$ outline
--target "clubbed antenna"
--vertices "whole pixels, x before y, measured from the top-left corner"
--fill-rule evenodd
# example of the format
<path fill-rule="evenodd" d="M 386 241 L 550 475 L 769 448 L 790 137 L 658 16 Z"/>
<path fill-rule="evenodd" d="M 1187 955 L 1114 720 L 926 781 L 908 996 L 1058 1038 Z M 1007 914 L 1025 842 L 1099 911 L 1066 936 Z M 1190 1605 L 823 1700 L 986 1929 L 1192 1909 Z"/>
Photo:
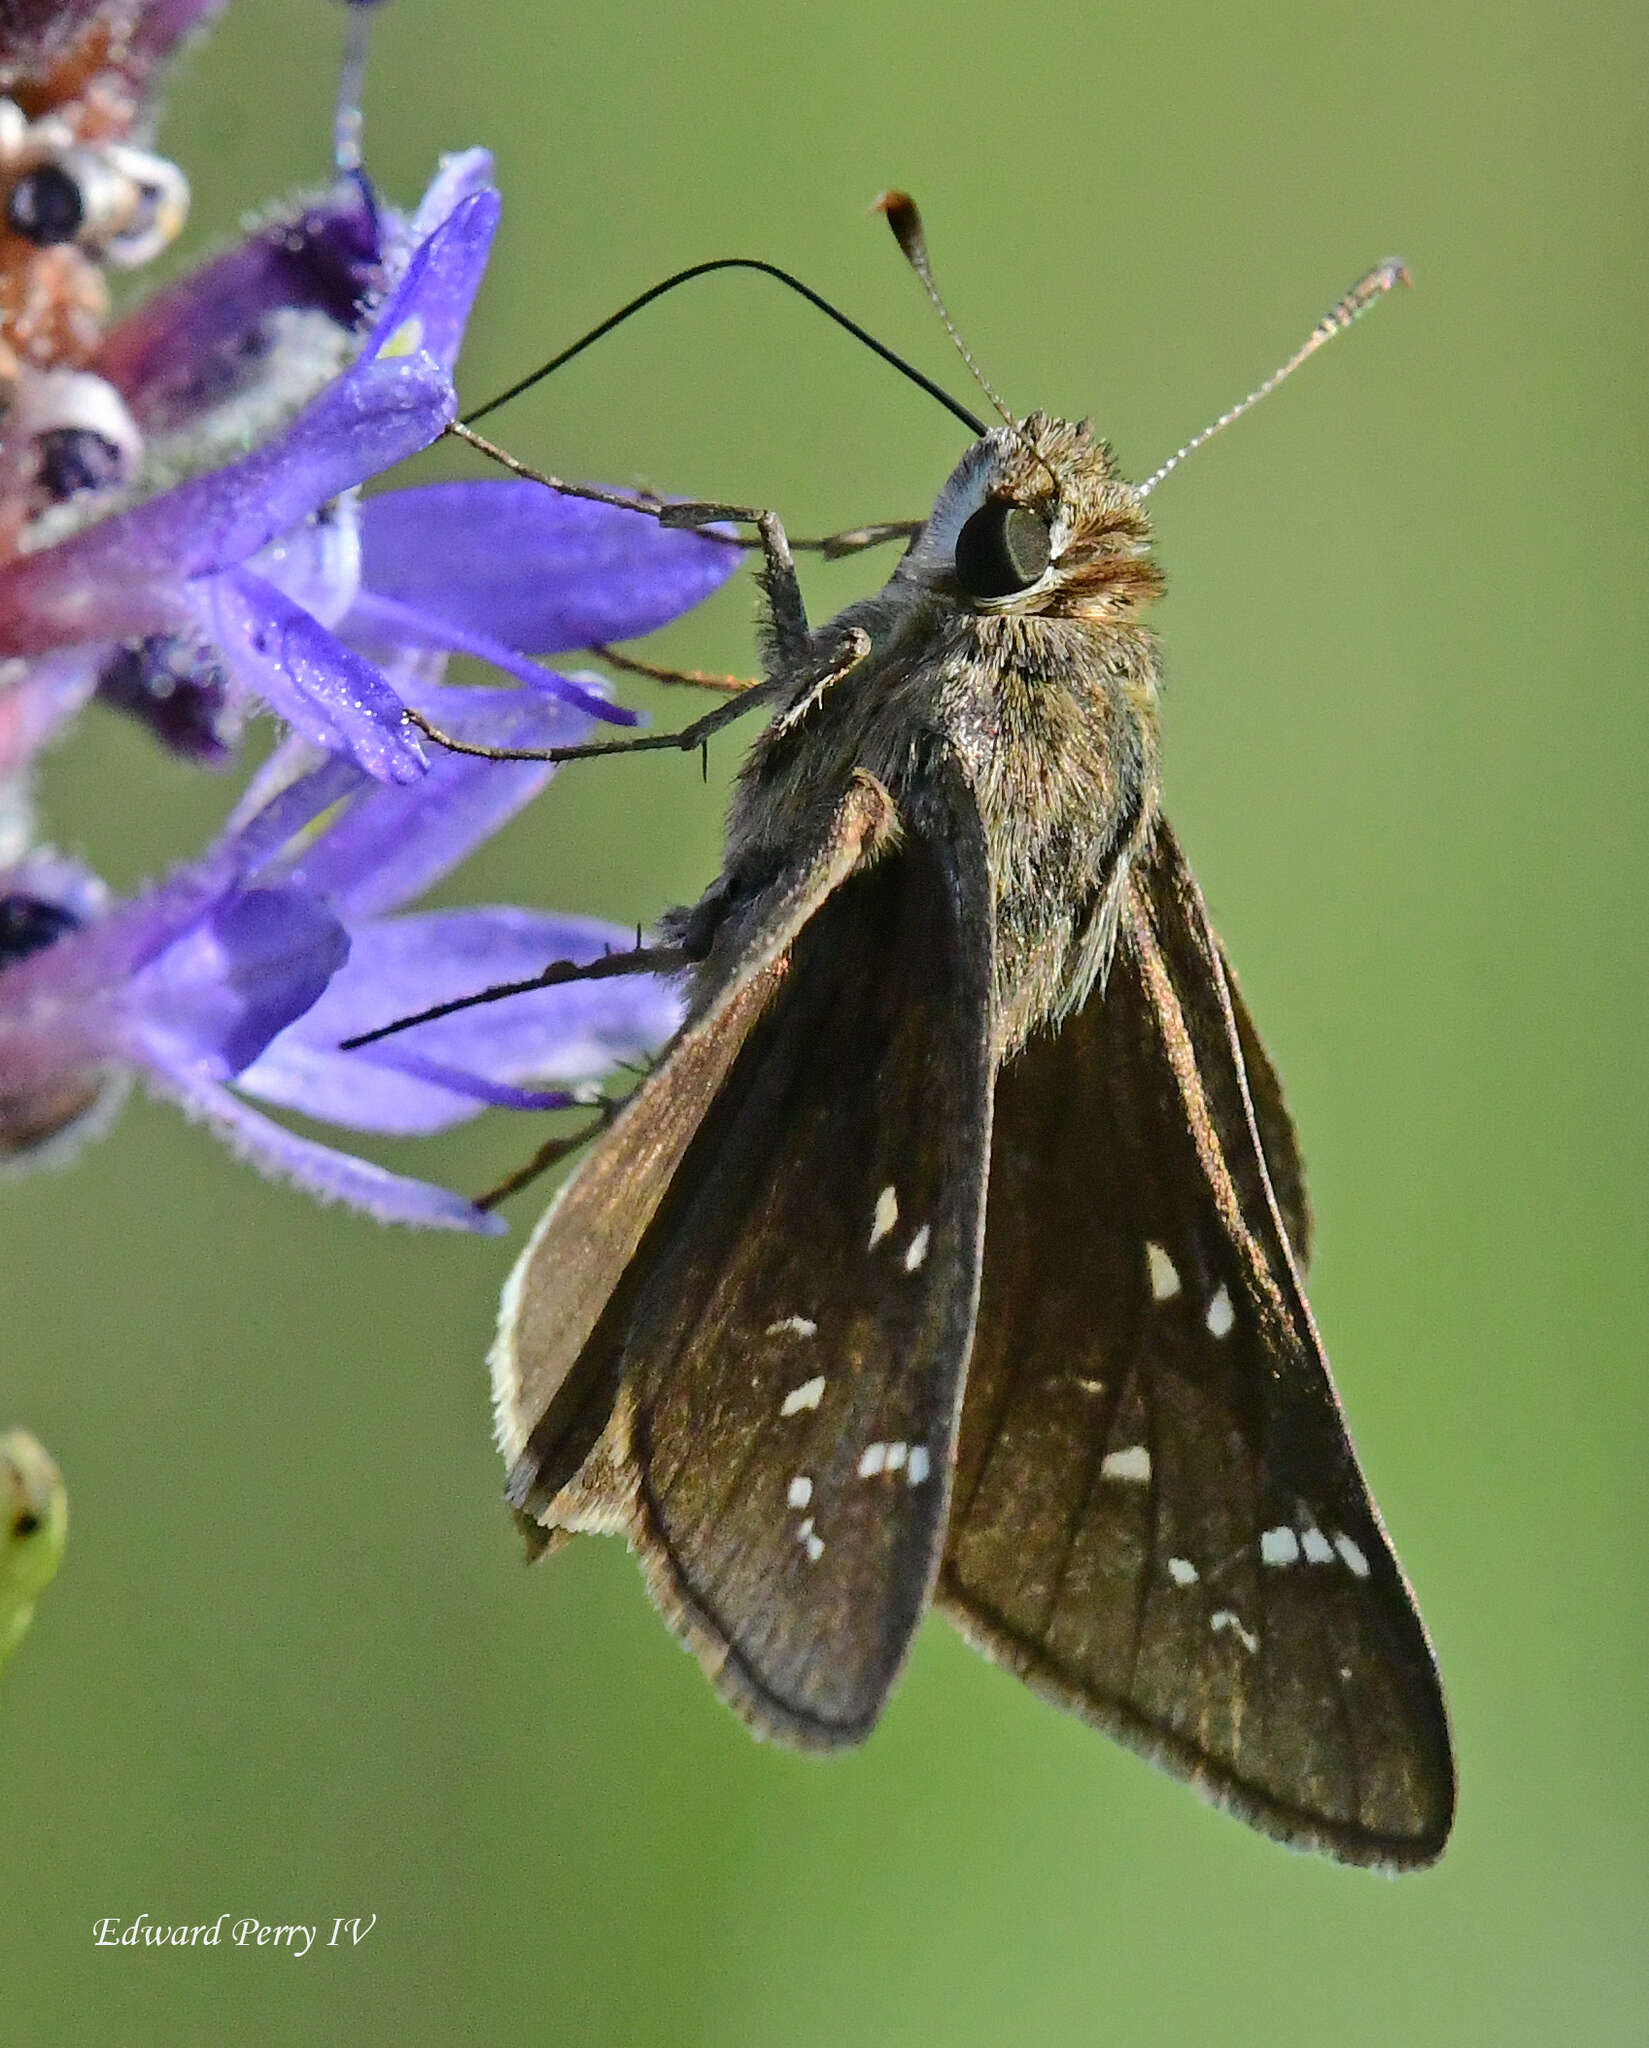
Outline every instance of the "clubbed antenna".
<path fill-rule="evenodd" d="M 957 351 L 973 377 L 1005 424 L 1018 433 L 1020 424 L 1006 406 L 963 339 L 938 290 L 932 274 L 920 211 L 910 194 L 895 190 L 882 193 L 874 203 L 875 209 L 885 215 L 904 256 L 923 285 Z"/>
<path fill-rule="evenodd" d="M 1136 496 L 1145 497 L 1186 458 L 1264 399 L 1321 347 L 1354 323 L 1362 314 L 1399 284 L 1407 286 L 1413 280 L 1405 261 L 1395 257 L 1384 260 L 1364 276 L 1323 316 L 1302 346 L 1266 380 L 1171 455 L 1137 489 Z"/>

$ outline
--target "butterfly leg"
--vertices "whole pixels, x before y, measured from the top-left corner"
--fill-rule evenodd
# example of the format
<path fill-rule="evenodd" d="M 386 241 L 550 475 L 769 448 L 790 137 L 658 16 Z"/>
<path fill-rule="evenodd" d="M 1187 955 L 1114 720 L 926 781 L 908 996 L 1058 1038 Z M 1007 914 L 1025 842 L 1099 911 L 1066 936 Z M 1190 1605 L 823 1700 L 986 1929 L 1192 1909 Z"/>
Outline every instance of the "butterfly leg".
<path fill-rule="evenodd" d="M 760 679 L 742 677 L 731 674 L 678 669 L 657 665 L 627 654 L 604 642 L 594 642 L 589 650 L 607 664 L 623 671 L 667 684 L 691 687 L 732 695 L 759 687 Z"/>
<path fill-rule="evenodd" d="M 725 524 L 753 524 L 763 556 L 762 583 L 768 607 L 771 648 L 778 663 L 790 664 L 805 658 L 811 638 L 790 542 L 779 515 L 771 510 L 700 501 L 660 505 L 653 513 L 663 527 L 692 529 Z"/>
<path fill-rule="evenodd" d="M 772 694 L 765 680 L 732 697 L 686 728 L 671 733 L 649 733 L 618 740 L 539 749 L 503 748 L 465 742 L 448 733 L 412 706 L 404 706 L 404 718 L 428 739 L 449 752 L 496 761 L 530 761 L 554 763 L 647 751 L 674 750 L 689 752 L 698 750 L 712 735 Z"/>
<path fill-rule="evenodd" d="M 622 739 L 543 749 L 500 748 L 466 742 L 449 734 L 411 705 L 404 708 L 405 719 L 434 743 L 453 753 L 498 761 L 528 760 L 554 763 L 646 751 L 675 750 L 689 753 L 701 749 L 710 737 L 759 703 L 770 702 L 783 675 L 752 684 L 685 728 L 669 733 L 649 733 Z M 787 716 L 788 721 L 817 699 L 829 685 L 848 672 L 869 651 L 869 637 L 857 628 L 820 660 L 802 698 Z"/>
<path fill-rule="evenodd" d="M 821 701 L 830 687 L 848 674 L 870 651 L 870 638 L 862 629 L 854 629 L 846 635 L 835 652 L 822 663 L 815 665 L 813 676 L 804 679 L 806 685 L 774 722 L 774 731 L 786 732 L 802 722 Z"/>
<path fill-rule="evenodd" d="M 791 543 L 795 550 L 819 553 L 825 560 L 838 560 L 899 540 L 908 541 L 921 531 L 925 522 L 920 520 L 899 520 L 871 523 L 816 538 L 796 540 Z"/>
<path fill-rule="evenodd" d="M 768 637 L 771 666 L 782 673 L 806 663 L 814 651 L 791 545 L 779 515 L 770 509 L 707 501 L 664 502 L 650 495 L 634 496 L 571 483 L 525 464 L 457 421 L 446 430 L 511 472 L 561 494 L 639 512 L 667 528 L 692 530 L 729 525 L 753 526 L 764 558 L 762 582 L 769 615 Z M 530 759 L 557 762 L 631 752 L 674 749 L 693 751 L 755 703 L 770 698 L 777 679 L 772 677 L 739 693 L 681 731 L 546 750 L 493 749 L 458 741 L 409 706 L 405 716 L 420 732 L 449 751 L 498 760 Z M 845 653 L 833 649 L 805 696 L 807 703 L 869 651 L 867 638 L 852 634 Z M 874 545 L 879 529 L 865 528 L 822 544 Z"/>
<path fill-rule="evenodd" d="M 513 1170 L 485 1192 L 475 1198 L 475 1206 L 484 1211 L 491 1211 L 597 1136 L 610 1125 L 621 1104 L 619 1100 L 601 1096 L 594 1105 L 596 1115 L 579 1130 L 550 1138 L 520 1167 Z"/>
<path fill-rule="evenodd" d="M 754 525 L 765 561 L 763 581 L 771 612 L 777 651 L 788 661 L 804 655 L 810 636 L 790 543 L 778 514 L 767 509 L 701 501 L 667 503 L 650 494 L 626 494 L 573 483 L 523 463 L 493 442 L 457 421 L 444 430 L 516 475 L 564 495 L 638 512 L 671 529 L 695 529 L 723 524 Z M 739 547 L 751 544 L 733 537 L 715 536 Z"/>
<path fill-rule="evenodd" d="M 355 1050 L 417 1026 L 496 1000 L 553 986 L 639 974 L 673 974 L 685 971 L 699 956 L 680 944 L 653 946 L 639 945 L 625 952 L 608 954 L 584 963 L 566 960 L 553 962 L 537 975 L 519 981 L 499 984 L 430 1007 L 341 1041 L 339 1050 Z"/>

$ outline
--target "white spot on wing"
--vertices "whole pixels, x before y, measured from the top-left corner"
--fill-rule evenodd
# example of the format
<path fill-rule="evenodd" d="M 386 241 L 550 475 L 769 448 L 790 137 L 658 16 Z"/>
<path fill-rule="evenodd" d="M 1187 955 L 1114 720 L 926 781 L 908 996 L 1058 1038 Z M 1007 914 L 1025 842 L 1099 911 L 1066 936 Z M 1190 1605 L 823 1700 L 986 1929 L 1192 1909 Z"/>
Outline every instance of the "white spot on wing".
<path fill-rule="evenodd" d="M 774 1322 L 767 1327 L 765 1334 L 769 1336 L 792 1334 L 801 1338 L 811 1338 L 817 1334 L 817 1322 L 802 1316 L 793 1314 Z"/>
<path fill-rule="evenodd" d="M 1180 1292 L 1181 1284 L 1178 1272 L 1167 1251 L 1155 1242 L 1148 1241 L 1146 1247 L 1153 1298 L 1159 1301 L 1170 1299 Z"/>
<path fill-rule="evenodd" d="M 1369 1561 L 1360 1546 L 1351 1538 L 1343 1534 L 1335 1534 L 1334 1546 L 1347 1568 L 1359 1579 L 1366 1579 L 1370 1574 Z"/>
<path fill-rule="evenodd" d="M 809 1531 L 804 1540 L 806 1553 L 810 1562 L 816 1562 L 822 1554 L 825 1546 L 821 1538 Z"/>
<path fill-rule="evenodd" d="M 1236 1612 L 1227 1608 L 1216 1611 L 1210 1618 L 1210 1628 L 1215 1633 L 1226 1631 L 1233 1632 L 1249 1654 L 1257 1654 L 1259 1647 L 1259 1636 L 1245 1627 Z"/>
<path fill-rule="evenodd" d="M 787 1494 L 787 1503 L 790 1508 L 799 1509 L 807 1507 L 811 1499 L 813 1489 L 811 1478 L 804 1474 L 798 1474 L 791 1479 Z"/>
<path fill-rule="evenodd" d="M 931 1234 L 929 1225 L 923 1224 L 913 1236 L 904 1258 L 904 1268 L 909 1274 L 918 1271 L 924 1262 L 929 1248 Z"/>
<path fill-rule="evenodd" d="M 867 1445 L 862 1453 L 857 1470 L 860 1478 L 868 1478 L 882 1473 L 885 1468 L 888 1448 L 886 1444 L 878 1441 Z"/>
<path fill-rule="evenodd" d="M 883 1188 L 877 1198 L 868 1248 L 873 1249 L 893 1230 L 898 1221 L 899 1209 L 895 1186 L 889 1184 Z"/>
<path fill-rule="evenodd" d="M 889 1474 L 900 1470 L 905 1466 L 908 1450 L 907 1444 L 901 1441 L 888 1444 L 886 1453 L 885 1469 Z"/>
<path fill-rule="evenodd" d="M 826 1383 L 824 1375 L 818 1375 L 794 1387 L 785 1395 L 780 1407 L 780 1417 L 790 1417 L 804 1410 L 818 1409 Z"/>
<path fill-rule="evenodd" d="M 1149 1450 L 1144 1444 L 1138 1444 L 1107 1453 L 1101 1462 L 1101 1478 L 1113 1481 L 1144 1484 L 1150 1481 L 1152 1468 Z"/>
<path fill-rule="evenodd" d="M 1292 1565 L 1298 1560 L 1300 1548 L 1294 1529 L 1285 1526 L 1279 1526 L 1263 1531 L 1258 1544 L 1262 1564 L 1277 1567 Z"/>
<path fill-rule="evenodd" d="M 1309 1525 L 1301 1533 L 1301 1548 L 1308 1563 L 1315 1565 L 1333 1563 L 1335 1555 L 1334 1547 L 1316 1525 Z"/>
<path fill-rule="evenodd" d="M 913 1488 L 925 1482 L 930 1473 L 930 1456 L 926 1447 L 919 1444 L 910 1446 L 907 1464 L 907 1482 Z"/>
<path fill-rule="evenodd" d="M 1195 1566 L 1190 1560 L 1172 1555 L 1168 1560 L 1169 1574 L 1177 1586 L 1186 1587 L 1197 1582 L 1199 1575 Z"/>
<path fill-rule="evenodd" d="M 1234 1309 L 1227 1289 L 1222 1282 L 1209 1304 L 1205 1318 L 1207 1328 L 1216 1339 L 1223 1339 L 1232 1329 L 1235 1319 Z"/>

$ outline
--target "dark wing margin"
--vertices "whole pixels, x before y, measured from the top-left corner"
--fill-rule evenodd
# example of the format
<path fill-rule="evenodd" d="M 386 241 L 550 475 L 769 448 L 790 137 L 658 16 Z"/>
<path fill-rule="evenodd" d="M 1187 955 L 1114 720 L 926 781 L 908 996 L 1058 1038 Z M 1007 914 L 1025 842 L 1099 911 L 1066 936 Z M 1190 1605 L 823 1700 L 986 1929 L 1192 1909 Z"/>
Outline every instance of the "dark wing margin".
<path fill-rule="evenodd" d="M 924 787 L 925 809 L 873 858 L 836 859 L 829 886 L 800 889 L 806 908 L 760 947 L 767 964 L 734 978 L 719 1010 L 735 1022 L 672 1156 L 655 1134 L 680 1112 L 657 1100 L 624 1113 L 595 1149 L 528 1258 L 587 1259 L 570 1285 L 550 1265 L 536 1266 L 517 1290 L 515 1317 L 567 1319 L 566 1297 L 580 1304 L 544 1422 L 517 1423 L 511 1497 L 546 1527 L 621 1530 L 639 1552 L 652 1596 L 730 1701 L 763 1735 L 822 1749 L 862 1740 L 880 1713 L 930 1598 L 942 1546 L 958 1417 L 977 1296 L 989 1138 L 992 921 L 983 832 L 966 785 L 942 762 Z M 594 1173 L 595 1209 L 617 1241 L 594 1272 L 578 1187 Z M 639 1096 L 667 1097 L 693 1026 Z M 650 1206 L 639 1222 L 633 1209 L 638 1181 Z"/>
<path fill-rule="evenodd" d="M 959 1444 L 956 1490 L 938 1597 L 972 1641 L 1048 1697 L 1090 1719 L 1276 1838 L 1360 1864 L 1402 1868 L 1434 1860 L 1451 1827 L 1455 1784 L 1446 1716 L 1430 1643 L 1355 1459 L 1290 1251 L 1267 1164 L 1289 1127 L 1268 1065 L 1264 1107 L 1254 1101 L 1244 1055 L 1254 1031 L 1234 1002 L 1200 894 L 1165 823 L 1134 870 L 1109 982 L 1054 1034 L 1034 1041 L 999 1076 L 981 1302 Z"/>

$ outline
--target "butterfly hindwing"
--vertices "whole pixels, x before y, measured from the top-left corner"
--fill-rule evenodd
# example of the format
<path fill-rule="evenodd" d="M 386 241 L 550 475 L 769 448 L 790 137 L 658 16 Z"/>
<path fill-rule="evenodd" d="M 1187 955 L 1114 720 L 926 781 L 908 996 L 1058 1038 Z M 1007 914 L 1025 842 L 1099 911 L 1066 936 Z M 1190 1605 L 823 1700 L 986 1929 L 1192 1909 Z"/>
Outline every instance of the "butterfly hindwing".
<path fill-rule="evenodd" d="M 862 1740 L 881 1710 L 930 1595 L 943 1537 L 955 1432 L 976 1300 L 990 1108 L 988 1016 L 992 925 L 982 831 L 966 790 L 949 783 L 950 815 L 907 822 L 902 842 L 846 877 L 807 919 L 775 966 L 776 988 L 748 1029 L 584 1350 L 617 1387 L 604 1435 L 547 1520 L 624 1529 L 641 1556 L 655 1600 L 698 1652 L 726 1697 L 764 1733 L 810 1747 Z"/>
<path fill-rule="evenodd" d="M 1421 1864 L 1440 1852 L 1452 1816 L 1453 1780 L 1446 1719 L 1431 1652 L 1406 1583 L 1360 1476 L 1286 1239 L 1266 1159 L 1289 1188 L 1290 1224 L 1304 1245 L 1304 1189 L 1279 1089 L 1267 1065 L 1256 1104 L 1244 1068 L 1244 1041 L 1259 1042 L 1234 1003 L 1201 898 L 1165 824 L 1133 875 L 1109 979 L 1056 1033 L 1034 1040 L 999 1076 L 982 1294 L 940 1597 L 973 1640 L 1053 1698 L 1093 1719 L 1282 1839 L 1368 1864 Z"/>

